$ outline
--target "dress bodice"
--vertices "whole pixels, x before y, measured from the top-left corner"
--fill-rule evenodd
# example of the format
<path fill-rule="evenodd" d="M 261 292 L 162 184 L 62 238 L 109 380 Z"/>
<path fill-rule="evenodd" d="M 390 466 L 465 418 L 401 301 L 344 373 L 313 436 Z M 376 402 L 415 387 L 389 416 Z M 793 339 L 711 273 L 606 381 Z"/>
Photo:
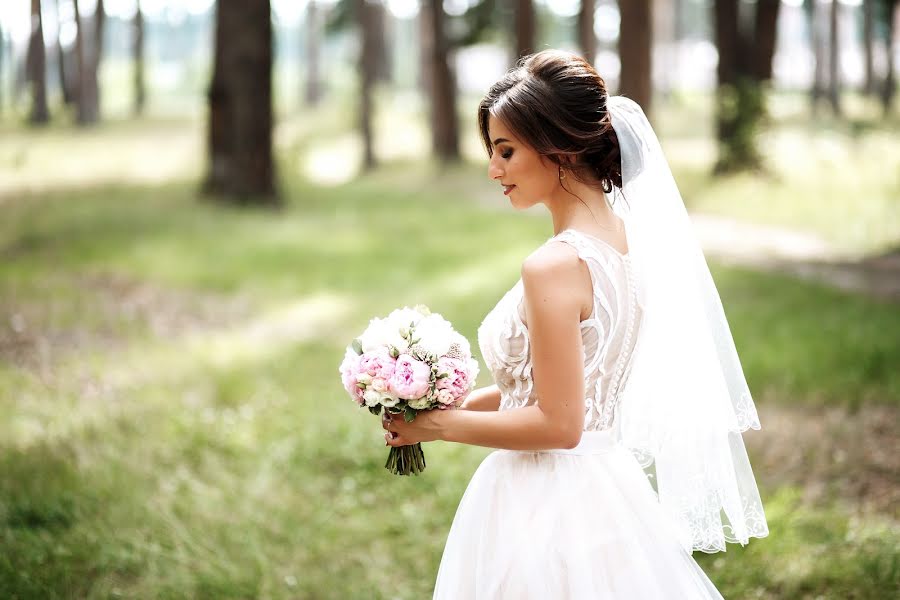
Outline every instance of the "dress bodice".
<path fill-rule="evenodd" d="M 567 229 L 549 239 L 546 243 L 561 242 L 572 246 L 589 268 L 593 292 L 593 305 L 591 315 L 580 323 L 584 352 L 584 431 L 608 429 L 614 423 L 617 401 L 627 381 L 642 316 L 630 255 L 620 253 L 604 241 L 579 231 Z M 500 411 L 540 403 L 533 386 L 532 361 L 525 311 L 523 283 L 520 279 L 485 317 L 478 330 L 478 341 L 482 355 L 501 392 Z"/>

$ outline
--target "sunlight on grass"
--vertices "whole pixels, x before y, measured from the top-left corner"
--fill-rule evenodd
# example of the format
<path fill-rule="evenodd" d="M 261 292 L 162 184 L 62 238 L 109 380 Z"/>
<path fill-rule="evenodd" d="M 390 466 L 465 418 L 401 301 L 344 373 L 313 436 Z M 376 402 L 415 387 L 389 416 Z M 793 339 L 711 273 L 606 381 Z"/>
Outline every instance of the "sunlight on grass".
<path fill-rule="evenodd" d="M 112 124 L 81 136 L 54 129 L 42 135 L 12 131 L 16 143 L 0 147 L 0 256 L 0 494 L 0 598 L 250 598 L 418 599 L 429 596 L 446 534 L 466 483 L 489 449 L 437 442 L 427 447 L 428 471 L 420 478 L 396 478 L 382 468 L 387 454 L 378 420 L 347 399 L 336 372 L 346 345 L 372 317 L 420 301 L 446 316 L 473 344 L 481 319 L 518 279 L 521 261 L 551 234 L 546 215 L 516 214 L 485 175 L 483 159 L 449 168 L 399 159 L 364 177 L 349 178 L 359 148 L 339 108 L 286 120 L 278 144 L 287 206 L 280 212 L 230 208 L 196 200 L 200 123 Z M 876 405 L 889 416 L 900 400 L 900 318 L 896 306 L 779 276 L 714 264 L 714 273 L 750 383 L 758 402 L 812 418 L 811 406 L 849 412 Z M 698 558 L 728 598 L 888 597 L 897 586 L 900 533 L 892 516 L 860 511 L 840 497 L 809 504 L 795 480 L 770 481 L 759 471 L 772 536 L 721 555 Z M 827 163 L 827 148 L 800 159 L 811 171 L 777 179 L 737 178 L 713 182 L 704 172 L 711 145 L 675 119 L 668 125 L 688 150 L 681 167 L 689 198 L 704 210 L 806 228 L 839 243 L 861 244 L 861 233 L 835 226 L 852 213 L 827 203 L 841 199 L 839 161 L 889 160 L 897 145 L 874 134 Z M 872 167 L 868 197 L 857 200 L 860 227 L 883 221 L 869 248 L 898 233 L 884 198 L 894 180 Z M 408 110 L 407 121 L 422 123 L 417 106 L 399 103 L 378 117 L 386 156 L 421 156 L 425 145 L 415 129 L 391 138 L 384 116 Z M 831 449 L 812 424 L 801 448 L 793 437 L 782 441 L 800 464 L 814 452 L 827 458 Z M 343 173 L 338 182 L 299 176 L 317 155 L 319 173 Z M 33 145 L 17 167 L 15 149 L 26 141 Z M 466 137 L 472 156 L 481 151 L 471 130 Z M 318 141 L 333 134 L 333 147 Z M 483 368 L 478 383 L 491 383 Z M 778 152 L 799 152 L 790 143 Z"/>
<path fill-rule="evenodd" d="M 85 130 L 55 128 L 41 131 L 23 129 L 2 132 L 3 142 L 0 146 L 0 206 L 10 199 L 37 192 L 119 183 L 140 184 L 160 184 L 170 180 L 195 176 L 203 163 L 203 137 L 197 122 L 184 119 L 151 122 L 108 123 L 95 129 Z"/>

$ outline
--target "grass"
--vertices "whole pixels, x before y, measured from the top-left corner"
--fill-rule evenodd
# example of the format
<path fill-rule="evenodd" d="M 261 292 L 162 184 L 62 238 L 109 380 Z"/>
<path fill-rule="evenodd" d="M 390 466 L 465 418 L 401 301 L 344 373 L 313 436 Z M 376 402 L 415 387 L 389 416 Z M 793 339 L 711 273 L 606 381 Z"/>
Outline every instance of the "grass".
<path fill-rule="evenodd" d="M 382 469 L 386 453 L 378 422 L 345 400 L 336 371 L 345 343 L 373 317 L 402 304 L 426 303 L 442 313 L 472 340 L 481 319 L 518 276 L 520 260 L 551 234 L 545 220 L 508 213 L 478 181 L 484 174 L 467 166 L 446 170 L 399 160 L 378 173 L 338 185 L 317 185 L 302 177 L 303 153 L 318 146 L 290 138 L 282 143 L 281 162 L 287 208 L 277 213 L 219 207 L 196 201 L 194 180 L 199 162 L 149 161 L 140 140 L 157 153 L 159 137 L 170 135 L 175 149 L 199 134 L 178 123 L 124 124 L 73 138 L 51 129 L 29 147 L 41 161 L 13 164 L 0 150 L 0 174 L 17 171 L 19 179 L 0 193 L 0 493 L 0 598 L 428 598 L 453 512 L 485 449 L 436 443 L 426 449 L 430 467 L 422 478 L 397 479 Z M 895 306 L 774 275 L 713 266 L 750 384 L 761 404 L 806 408 L 896 406 L 900 394 L 900 316 Z M 725 554 L 698 558 L 727 598 L 889 598 L 900 584 L 897 521 L 891 515 L 862 513 L 840 498 L 808 503 L 800 483 L 770 482 L 760 473 L 772 535 Z M 40 163 L 80 151 L 95 178 L 67 168 L 39 179 Z M 153 174 L 148 179 L 105 166 L 107 156 L 128 154 Z M 772 183 L 784 198 L 802 182 Z M 109 145 L 102 155 L 88 153 L 83 141 L 98 148 L 105 139 Z M 441 224 L 426 237 L 420 233 L 423 222 Z M 720 192 L 748 185 L 733 179 Z M 31 139 L 19 130 L 11 139 Z"/>

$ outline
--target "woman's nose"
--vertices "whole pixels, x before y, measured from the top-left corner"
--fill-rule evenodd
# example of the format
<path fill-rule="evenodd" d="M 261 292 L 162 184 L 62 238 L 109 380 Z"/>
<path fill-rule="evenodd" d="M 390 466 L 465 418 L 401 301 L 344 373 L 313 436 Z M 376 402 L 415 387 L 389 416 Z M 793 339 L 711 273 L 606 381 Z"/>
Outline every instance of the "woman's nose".
<path fill-rule="evenodd" d="M 502 176 L 503 172 L 501 168 L 496 164 L 495 159 L 496 153 L 489 162 L 488 169 L 488 176 L 492 179 L 496 179 Z"/>

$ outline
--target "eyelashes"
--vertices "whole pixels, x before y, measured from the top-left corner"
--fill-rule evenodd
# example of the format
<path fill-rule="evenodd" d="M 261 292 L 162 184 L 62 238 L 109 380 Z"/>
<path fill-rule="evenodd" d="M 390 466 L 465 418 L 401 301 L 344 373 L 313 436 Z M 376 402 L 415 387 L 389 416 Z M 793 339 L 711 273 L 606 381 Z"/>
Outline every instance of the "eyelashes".
<path fill-rule="evenodd" d="M 511 150 L 503 153 L 501 153 L 501 157 L 505 159 L 509 159 L 512 155 L 513 153 Z"/>

